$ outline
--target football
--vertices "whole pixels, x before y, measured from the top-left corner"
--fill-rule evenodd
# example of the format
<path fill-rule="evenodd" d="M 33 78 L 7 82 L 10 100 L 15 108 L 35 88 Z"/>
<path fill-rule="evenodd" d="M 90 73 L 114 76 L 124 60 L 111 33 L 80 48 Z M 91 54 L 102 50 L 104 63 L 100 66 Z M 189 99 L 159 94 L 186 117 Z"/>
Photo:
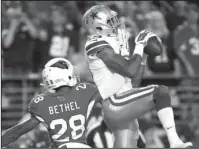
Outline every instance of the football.
<path fill-rule="evenodd" d="M 148 41 L 146 47 L 145 46 L 144 51 L 147 55 L 152 56 L 157 56 L 161 54 L 162 52 L 162 44 L 158 39 L 157 37 L 151 37 Z"/>

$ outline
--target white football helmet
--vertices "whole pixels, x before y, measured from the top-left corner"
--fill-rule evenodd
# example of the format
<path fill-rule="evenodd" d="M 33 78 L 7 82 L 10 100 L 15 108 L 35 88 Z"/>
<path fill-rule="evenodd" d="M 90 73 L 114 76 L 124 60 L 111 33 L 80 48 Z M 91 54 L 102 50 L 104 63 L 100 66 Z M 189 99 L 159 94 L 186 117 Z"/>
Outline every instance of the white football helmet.
<path fill-rule="evenodd" d="M 44 69 L 42 73 L 43 82 L 42 86 L 43 85 L 48 88 L 46 89 L 52 90 L 62 86 L 70 86 L 70 87 L 74 86 L 78 83 L 79 79 L 75 72 L 75 70 L 71 62 L 66 59 L 62 58 L 55 58 L 53 59 L 52 59 L 48 62 L 47 63 L 44 67 Z"/>
<path fill-rule="evenodd" d="M 88 31 L 92 34 L 95 34 L 109 36 L 113 35 L 118 34 L 118 28 L 122 28 L 123 29 L 125 28 L 124 23 L 119 20 L 117 16 L 117 12 L 116 12 L 112 10 L 108 7 L 104 5 L 97 5 L 92 7 L 87 11 L 86 12 L 83 17 L 83 22 Z"/>

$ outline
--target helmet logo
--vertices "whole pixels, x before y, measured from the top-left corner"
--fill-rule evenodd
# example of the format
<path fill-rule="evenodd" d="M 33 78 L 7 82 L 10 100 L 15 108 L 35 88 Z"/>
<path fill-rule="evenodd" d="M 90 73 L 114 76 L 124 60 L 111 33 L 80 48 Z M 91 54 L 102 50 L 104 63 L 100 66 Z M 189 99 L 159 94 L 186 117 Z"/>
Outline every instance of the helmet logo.
<path fill-rule="evenodd" d="M 67 63 L 65 61 L 59 60 L 59 61 L 55 63 L 52 65 L 51 66 L 51 67 L 55 67 L 63 69 L 68 69 L 69 67 Z"/>
<path fill-rule="evenodd" d="M 98 12 L 93 12 L 93 10 L 91 15 L 90 15 L 93 19 L 98 18 L 97 13 Z"/>
<path fill-rule="evenodd" d="M 93 21 L 95 18 L 99 18 L 100 19 L 97 14 L 97 12 L 93 12 L 91 9 L 92 14 L 86 17 L 88 18 L 85 20 L 85 23 L 88 24 L 89 17 L 90 19 L 91 17 Z M 92 23 L 93 23 L 93 22 L 92 21 Z"/>

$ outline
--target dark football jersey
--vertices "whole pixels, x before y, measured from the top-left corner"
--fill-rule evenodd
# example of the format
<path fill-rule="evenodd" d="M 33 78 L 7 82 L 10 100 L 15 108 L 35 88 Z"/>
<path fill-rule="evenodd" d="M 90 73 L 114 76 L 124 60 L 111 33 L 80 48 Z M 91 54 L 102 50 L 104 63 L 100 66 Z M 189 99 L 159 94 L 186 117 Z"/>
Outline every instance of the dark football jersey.
<path fill-rule="evenodd" d="M 51 137 L 54 142 L 58 147 L 68 142 L 72 142 L 85 143 L 85 129 L 86 121 L 91 110 L 91 109 L 95 102 L 94 98 L 97 93 L 97 88 L 93 85 L 89 83 L 81 83 L 76 86 L 72 87 L 69 91 L 67 87 L 65 87 L 55 93 L 44 93 L 33 98 L 29 105 L 28 111 L 33 115 L 40 121 L 45 123 L 49 131 Z"/>

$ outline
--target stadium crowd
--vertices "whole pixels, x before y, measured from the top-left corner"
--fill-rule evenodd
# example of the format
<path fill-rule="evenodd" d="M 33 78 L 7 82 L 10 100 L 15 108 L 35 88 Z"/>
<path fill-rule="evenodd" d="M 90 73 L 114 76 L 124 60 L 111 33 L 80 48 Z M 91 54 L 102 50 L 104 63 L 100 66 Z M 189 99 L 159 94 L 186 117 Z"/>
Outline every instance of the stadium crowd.
<path fill-rule="evenodd" d="M 74 64 L 76 69 L 82 80 L 92 82 L 92 78 L 86 62 L 84 58 L 84 44 L 87 36 L 87 32 L 82 25 L 82 15 L 89 7 L 98 4 L 108 5 L 112 9 L 117 11 L 120 19 L 124 21 L 130 37 L 129 42 L 131 46 L 133 36 L 143 29 L 149 29 L 158 35 L 163 40 L 163 54 L 154 58 L 149 56 L 148 65 L 145 74 L 145 80 L 142 84 L 147 84 L 148 78 L 153 80 L 157 76 L 161 78 L 156 83 L 163 82 L 167 78 L 171 78 L 170 82 L 165 82 L 170 86 L 194 86 L 197 88 L 199 85 L 199 70 L 198 66 L 199 58 L 199 5 L 193 1 L 191 3 L 187 1 L 2 1 L 2 68 L 2 72 L 3 78 L 9 76 L 13 77 L 18 76 L 34 77 L 39 75 L 43 66 L 49 59 L 57 57 L 63 57 L 68 59 Z M 199 110 L 199 89 L 196 93 L 191 91 L 186 94 L 186 101 L 193 97 L 196 99 L 193 104 L 185 107 L 182 119 L 189 120 L 189 123 L 180 127 L 181 136 L 186 140 L 191 140 L 199 146 L 199 115 L 197 114 Z M 143 117 L 140 121 L 140 127 L 146 139 L 146 143 L 147 147 L 168 147 L 168 142 L 163 131 L 158 124 L 154 125 L 150 120 L 153 115 L 148 114 Z M 21 138 L 10 146 L 14 147 L 44 147 L 50 145 L 45 129 L 42 127 Z M 185 97 L 184 92 L 171 89 L 171 94 L 176 103 L 173 103 L 174 107 L 182 97 Z M 2 103 L 2 107 L 5 111 L 10 105 L 8 95 L 3 92 Z M 87 140 L 95 147 L 110 147 L 111 143 L 106 145 L 102 142 L 97 141 L 95 140 Z M 90 125 L 97 123 L 103 123 L 101 115 L 95 114 L 91 120 Z M 3 88 L 8 88 L 11 86 L 18 86 L 15 82 L 4 84 Z M 184 132 L 182 127 L 188 127 L 191 132 Z M 100 111 L 100 106 L 96 105 L 96 111 Z M 105 126 L 102 132 L 109 132 Z M 45 130 L 43 134 L 39 133 L 39 129 Z M 94 131 L 98 132 L 99 128 L 96 127 Z M 45 137 L 48 141 L 46 142 L 42 141 Z M 176 82 L 176 78 L 181 81 Z M 176 106 L 177 111 L 179 106 Z"/>

